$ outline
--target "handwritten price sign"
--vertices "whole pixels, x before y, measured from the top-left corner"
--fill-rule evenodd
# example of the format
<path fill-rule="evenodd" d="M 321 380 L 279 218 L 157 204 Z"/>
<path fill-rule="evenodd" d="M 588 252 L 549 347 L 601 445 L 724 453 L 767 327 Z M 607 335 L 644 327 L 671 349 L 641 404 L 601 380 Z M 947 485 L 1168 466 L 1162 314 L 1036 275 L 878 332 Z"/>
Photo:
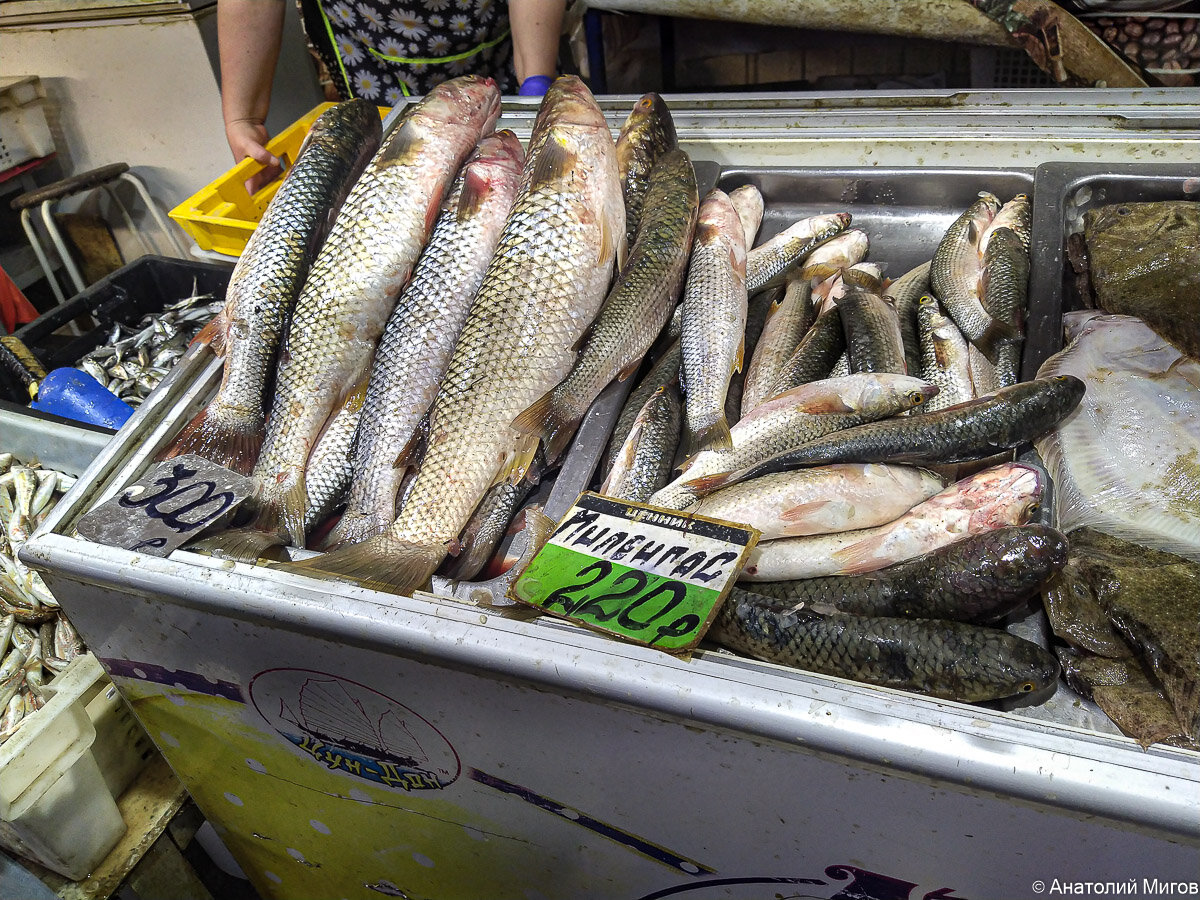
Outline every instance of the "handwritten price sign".
<path fill-rule="evenodd" d="M 586 626 L 677 654 L 692 649 L 700 641 L 757 541 L 760 532 L 744 526 L 623 501 L 585 491 L 563 518 L 553 535 L 508 592 L 512 599 Z"/>
<path fill-rule="evenodd" d="M 101 504 L 80 519 L 77 528 L 80 535 L 95 542 L 164 557 L 211 526 L 227 521 L 236 507 L 253 492 L 253 480 L 194 455 L 186 455 L 157 464 L 144 478 L 126 488 L 117 496 Z"/>

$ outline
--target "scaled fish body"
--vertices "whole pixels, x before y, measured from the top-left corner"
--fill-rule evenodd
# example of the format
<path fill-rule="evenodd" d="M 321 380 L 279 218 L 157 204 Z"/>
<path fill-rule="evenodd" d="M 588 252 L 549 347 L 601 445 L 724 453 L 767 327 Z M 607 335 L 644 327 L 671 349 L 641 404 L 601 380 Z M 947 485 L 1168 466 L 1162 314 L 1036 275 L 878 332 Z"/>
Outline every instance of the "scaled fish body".
<path fill-rule="evenodd" d="M 768 393 L 768 398 L 776 396 L 794 388 L 826 377 L 845 351 L 845 340 L 840 313 L 835 305 L 824 312 L 819 313 L 789 358 L 785 361 Z"/>
<path fill-rule="evenodd" d="M 1067 562 L 1067 542 L 1063 535 L 1046 525 L 1008 526 L 968 537 L 911 560 L 865 574 L 829 576 L 780 582 L 755 582 L 753 592 L 794 604 L 801 603 L 817 612 L 833 611 L 858 615 L 946 619 L 983 625 L 998 621 L 1022 605 Z"/>
<path fill-rule="evenodd" d="M 687 462 L 680 477 L 655 494 L 651 502 L 669 508 L 684 509 L 716 488 L 704 485 L 705 478 L 739 468 L 744 468 L 832 432 L 897 414 L 924 402 L 936 393 L 936 388 L 919 379 L 900 375 L 863 373 L 836 379 L 826 379 L 801 386 L 758 405 L 731 429 L 732 449 L 725 451 L 704 451 Z"/>
<path fill-rule="evenodd" d="M 1056 658 L 1036 644 L 1001 630 L 941 620 L 856 616 L 837 613 L 823 616 L 805 609 L 791 610 L 765 599 L 744 594 L 725 601 L 708 635 L 722 645 L 757 658 L 824 674 L 964 702 L 978 702 L 1025 694 L 1036 694 L 1053 686 L 1060 672 Z"/>
<path fill-rule="evenodd" d="M 724 520 L 749 524 L 761 532 L 761 540 L 795 536 L 841 532 L 884 524 L 894 520 L 944 488 L 942 478 L 917 467 L 876 464 L 836 464 L 765 476 L 710 494 L 688 512 Z"/>
<path fill-rule="evenodd" d="M 986 192 L 952 223 L 940 242 L 931 264 L 930 281 L 933 291 L 965 336 L 989 356 L 994 355 L 994 345 L 1000 338 L 1011 338 L 1013 333 L 1010 327 L 994 319 L 983 306 L 980 291 L 983 258 L 980 243 L 982 235 L 1000 207 L 998 198 Z"/>
<path fill-rule="evenodd" d="M 812 282 L 811 268 L 816 267 L 823 271 L 844 269 L 862 260 L 868 250 L 868 240 L 865 233 L 856 229 L 843 233 L 813 250 L 805 259 L 802 265 L 785 276 L 785 290 L 783 296 L 771 306 L 761 334 L 757 340 L 746 373 L 741 408 L 742 417 L 767 398 L 783 367 L 813 323 Z"/>
<path fill-rule="evenodd" d="M 223 311 L 215 323 L 214 349 L 225 354 L 223 377 L 216 398 L 197 415 L 171 446 L 168 456 L 194 453 L 246 475 L 254 468 L 263 438 L 268 399 L 265 394 L 281 339 L 310 266 L 338 210 L 380 143 L 380 123 L 377 108 L 361 98 L 336 105 L 321 115 L 313 124 L 295 160 L 246 245 L 231 275 Z"/>
<path fill-rule="evenodd" d="M 991 232 L 984 255 L 984 264 L 981 287 L 982 301 L 988 313 L 1011 329 L 1013 336 L 999 341 L 995 347 L 995 383 L 998 388 L 1008 386 L 1018 381 L 1028 290 L 1028 283 L 1030 266 L 1027 248 L 1013 229 L 1001 228 Z"/>
<path fill-rule="evenodd" d="M 814 216 L 794 223 L 769 241 L 751 250 L 747 256 L 746 269 L 746 287 L 749 292 L 756 292 L 782 283 L 788 272 L 799 264 L 817 247 L 843 232 L 850 224 L 851 216 L 848 212 Z"/>
<path fill-rule="evenodd" d="M 915 375 L 921 371 L 921 350 L 917 327 L 917 304 L 921 296 L 929 292 L 929 273 L 932 263 L 926 262 L 910 270 L 885 288 L 883 297 L 891 301 L 898 318 L 903 342 L 907 372 Z"/>
<path fill-rule="evenodd" d="M 428 445 L 422 464 L 395 522 L 386 532 L 353 546 L 305 562 L 305 568 L 347 577 L 363 584 L 407 592 L 426 584 L 490 486 L 498 480 L 520 477 L 536 449 L 512 427 L 513 418 L 565 376 L 571 367 L 576 343 L 595 316 L 604 297 L 624 228 L 624 210 L 611 133 L 590 92 L 576 76 L 558 78 L 544 97 L 531 138 L 521 188 L 456 347 L 431 413 Z"/>
<path fill-rule="evenodd" d="M 499 93 L 492 79 L 464 76 L 440 84 L 413 106 L 384 142 L 349 195 L 300 293 L 282 353 L 270 422 L 255 473 L 259 485 L 257 529 L 268 531 L 282 528 L 294 543 L 302 544 L 305 512 L 304 467 L 321 428 L 342 399 L 367 373 L 384 324 L 426 241 L 447 187 L 463 161 L 492 127 L 499 113 Z"/>
<path fill-rule="evenodd" d="M 876 291 L 876 285 L 866 286 L 860 281 L 848 282 L 846 294 L 837 302 L 845 335 L 850 372 L 888 372 L 898 374 L 907 374 L 902 336 L 896 311 Z"/>
<path fill-rule="evenodd" d="M 753 551 L 740 579 L 747 581 L 777 581 L 831 575 L 870 572 L 920 556 L 968 536 L 1010 525 L 1025 525 L 1040 506 L 1044 487 L 1042 475 L 1036 468 L 1010 462 L 988 469 L 955 483 L 888 524 L 839 534 L 790 538 L 760 543 Z"/>
<path fill-rule="evenodd" d="M 615 152 L 625 205 L 627 245 L 632 247 L 636 238 L 649 186 L 650 173 L 658 158 L 677 146 L 677 137 L 669 109 L 661 96 L 649 91 L 639 99 L 624 122 L 616 142 Z"/>
<path fill-rule="evenodd" d="M 437 393 L 459 333 L 493 253 L 519 186 L 524 154 L 517 137 L 507 130 L 483 138 L 456 178 L 427 243 L 387 323 L 374 358 L 360 430 L 354 448 L 354 478 L 344 515 L 332 534 L 328 548 L 356 543 L 388 528 L 395 518 L 398 487 L 412 461 L 412 451 L 420 426 Z"/>
<path fill-rule="evenodd" d="M 674 386 L 660 387 L 642 408 L 617 458 L 616 462 L 601 486 L 600 493 L 613 498 L 644 503 L 668 481 L 680 434 L 681 416 L 680 401 Z"/>
<path fill-rule="evenodd" d="M 921 350 L 921 376 L 939 387 L 939 394 L 917 412 L 929 413 L 967 401 L 975 396 L 970 368 L 968 343 L 951 320 L 940 312 L 938 301 L 928 294 L 920 298 L 917 308 L 917 319 Z"/>
<path fill-rule="evenodd" d="M 600 310 L 568 376 L 515 420 L 518 430 L 542 437 L 549 463 L 557 461 L 593 401 L 614 378 L 635 368 L 668 321 L 678 298 L 688 260 L 699 203 L 693 166 L 683 150 L 670 150 L 661 157 L 649 174 L 649 187 L 638 233 L 626 262 Z"/>
<path fill-rule="evenodd" d="M 765 206 L 763 197 L 758 188 L 752 184 L 748 184 L 731 191 L 728 195 L 742 225 L 745 239 L 745 246 L 748 252 L 753 247 L 762 222 Z"/>
<path fill-rule="evenodd" d="M 745 245 L 742 225 L 727 195 L 719 190 L 712 190 L 701 205 L 683 298 L 682 365 L 686 430 L 685 453 L 689 456 L 706 449 L 730 447 L 729 425 L 725 413 L 725 400 L 731 376 L 742 364 L 748 298 L 745 285 Z"/>
<path fill-rule="evenodd" d="M 731 473 L 724 483 L 732 483 L 772 472 L 796 467 L 841 462 L 872 462 L 951 463 L 986 458 L 1003 450 L 1014 448 L 1050 430 L 1077 406 L 1084 393 L 1084 383 L 1071 375 L 1020 383 L 987 396 L 967 401 L 937 412 L 868 423 L 820 438 L 747 469 Z"/>
<path fill-rule="evenodd" d="M 639 383 L 630 393 L 618 416 L 605 451 L 603 474 L 610 472 L 642 408 L 659 387 L 678 385 L 681 359 L 680 341 L 676 338 L 662 353 Z"/>

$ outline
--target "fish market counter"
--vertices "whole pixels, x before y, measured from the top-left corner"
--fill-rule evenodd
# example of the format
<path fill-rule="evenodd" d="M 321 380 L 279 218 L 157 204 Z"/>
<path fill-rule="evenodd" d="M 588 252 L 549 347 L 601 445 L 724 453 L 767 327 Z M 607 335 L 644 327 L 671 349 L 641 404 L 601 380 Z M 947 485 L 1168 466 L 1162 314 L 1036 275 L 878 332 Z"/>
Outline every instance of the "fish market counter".
<path fill-rule="evenodd" d="M 165 558 L 104 546 L 72 535 L 79 517 L 136 480 L 214 394 L 222 363 L 194 345 L 107 446 L 21 555 L 64 600 L 74 623 L 205 815 L 263 897 L 426 898 L 430 900 L 798 897 L 885 900 L 949 897 L 998 900 L 1082 892 L 1175 897 L 1195 892 L 1200 864 L 1200 754 L 1157 743 L 1144 750 L 1063 684 L 1047 703 L 965 705 L 701 649 L 683 659 L 522 611 L 420 593 L 406 597 L 178 549 Z M 756 180 L 770 205 L 849 204 L 874 241 L 933 241 L 979 190 L 1032 191 L 1035 207 L 1034 261 L 1063 244 L 1052 204 L 1040 209 L 1036 168 L 1046 162 L 1190 163 L 1198 137 L 1196 115 L 1163 92 L 1100 92 L 1085 103 L 1064 92 L 852 100 L 729 98 L 672 101 L 680 141 L 697 160 L 714 160 L 730 184 Z M 588 460 L 566 493 L 589 486 L 619 398 L 601 396 L 566 457 Z M 1043 354 L 1057 349 L 1063 282 L 1061 254 L 1031 285 Z M 534 106 L 517 103 L 501 119 L 525 140 Z M 605 99 L 604 110 L 617 127 L 630 103 Z M 1046 635 L 1041 612 L 1020 626 Z"/>

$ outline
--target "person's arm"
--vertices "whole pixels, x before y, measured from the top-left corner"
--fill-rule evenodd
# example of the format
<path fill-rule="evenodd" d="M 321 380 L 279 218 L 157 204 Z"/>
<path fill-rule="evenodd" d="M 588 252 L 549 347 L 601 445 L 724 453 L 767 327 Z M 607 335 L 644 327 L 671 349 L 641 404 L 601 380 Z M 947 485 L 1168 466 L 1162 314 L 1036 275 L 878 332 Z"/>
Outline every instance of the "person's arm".
<path fill-rule="evenodd" d="M 269 136 L 264 123 L 269 108 L 272 83 L 281 45 L 285 11 L 284 0 L 218 0 L 218 42 L 220 62 L 222 111 L 227 140 L 236 162 L 250 157 L 275 170 L 265 181 L 277 174 L 279 162 L 264 146 Z"/>
<path fill-rule="evenodd" d="M 532 76 L 545 76 L 551 79 L 556 75 L 559 45 L 565 8 L 565 0 L 509 0 L 509 15 L 514 51 L 514 64 L 519 85 Z"/>

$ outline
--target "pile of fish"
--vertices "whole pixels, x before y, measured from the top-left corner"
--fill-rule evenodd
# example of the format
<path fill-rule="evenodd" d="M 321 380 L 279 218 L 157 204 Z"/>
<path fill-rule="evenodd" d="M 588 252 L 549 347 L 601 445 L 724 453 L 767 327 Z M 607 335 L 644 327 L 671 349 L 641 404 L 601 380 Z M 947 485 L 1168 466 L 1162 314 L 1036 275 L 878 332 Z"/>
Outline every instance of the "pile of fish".
<path fill-rule="evenodd" d="M 194 293 L 166 307 L 162 312 L 146 314 L 134 325 L 120 323 L 114 324 L 104 344 L 86 354 L 76 367 L 95 378 L 102 386 L 132 407 L 138 407 L 184 354 L 189 343 L 223 306 L 223 301 L 214 299 L 212 294 Z"/>
<path fill-rule="evenodd" d="M 837 676 L 969 702 L 1031 694 L 1046 700 L 1060 672 L 1055 655 L 996 626 L 1026 608 L 1068 558 L 1063 534 L 1037 523 L 1046 483 L 1041 469 L 1010 461 L 1013 450 L 1052 428 L 1080 402 L 1084 384 L 1072 376 L 1018 382 L 1028 275 L 1029 203 L 1023 194 L 1004 204 L 986 191 L 949 226 L 932 259 L 889 283 L 868 256 L 870 239 L 841 211 L 795 222 L 769 241 L 753 246 L 766 203 L 753 185 L 705 197 L 685 286 L 677 342 L 664 334 L 660 354 L 630 395 L 611 438 L 602 493 L 753 526 L 762 536 L 708 635 L 722 645 L 763 659 Z"/>
<path fill-rule="evenodd" d="M 17 558 L 17 551 L 71 485 L 75 477 L 50 469 L 15 463 L 11 453 L 0 453 L 0 630 L 0 745 L 13 735 L 26 717 L 46 703 L 40 689 L 85 650 L 81 641 L 38 574 L 28 569 Z"/>
<path fill-rule="evenodd" d="M 1066 562 L 1062 536 L 1033 523 L 1045 486 L 1041 470 L 1009 461 L 1012 450 L 1052 427 L 1079 402 L 1083 385 L 1070 375 L 1018 383 L 1028 267 L 1029 204 L 984 193 L 954 221 L 929 262 L 889 283 L 844 209 L 804 218 L 756 245 L 766 201 L 752 184 L 699 197 L 694 168 L 677 144 L 669 110 L 656 94 L 639 99 L 616 140 L 583 82 L 564 76 L 547 91 L 526 149 L 508 132 L 493 133 L 500 97 L 489 79 L 466 77 L 448 81 L 411 106 L 382 142 L 373 110 L 341 103 L 319 119 L 233 274 L 223 312 L 204 336 L 227 361 L 218 395 L 183 432 L 168 453 L 196 452 L 257 479 L 249 519 L 203 542 L 212 552 L 251 560 L 275 543 L 326 551 L 291 566 L 401 593 L 423 588 L 436 570 L 464 580 L 476 576 L 515 517 L 544 534 L 537 509 L 519 509 L 532 487 L 555 468 L 584 415 L 607 384 L 642 372 L 612 436 L 600 489 L 612 496 L 749 523 L 765 534 L 744 573 L 755 585 L 729 601 L 710 634 L 735 649 L 815 670 L 970 701 L 1043 691 L 1059 673 L 1054 655 L 993 628 Z"/>

